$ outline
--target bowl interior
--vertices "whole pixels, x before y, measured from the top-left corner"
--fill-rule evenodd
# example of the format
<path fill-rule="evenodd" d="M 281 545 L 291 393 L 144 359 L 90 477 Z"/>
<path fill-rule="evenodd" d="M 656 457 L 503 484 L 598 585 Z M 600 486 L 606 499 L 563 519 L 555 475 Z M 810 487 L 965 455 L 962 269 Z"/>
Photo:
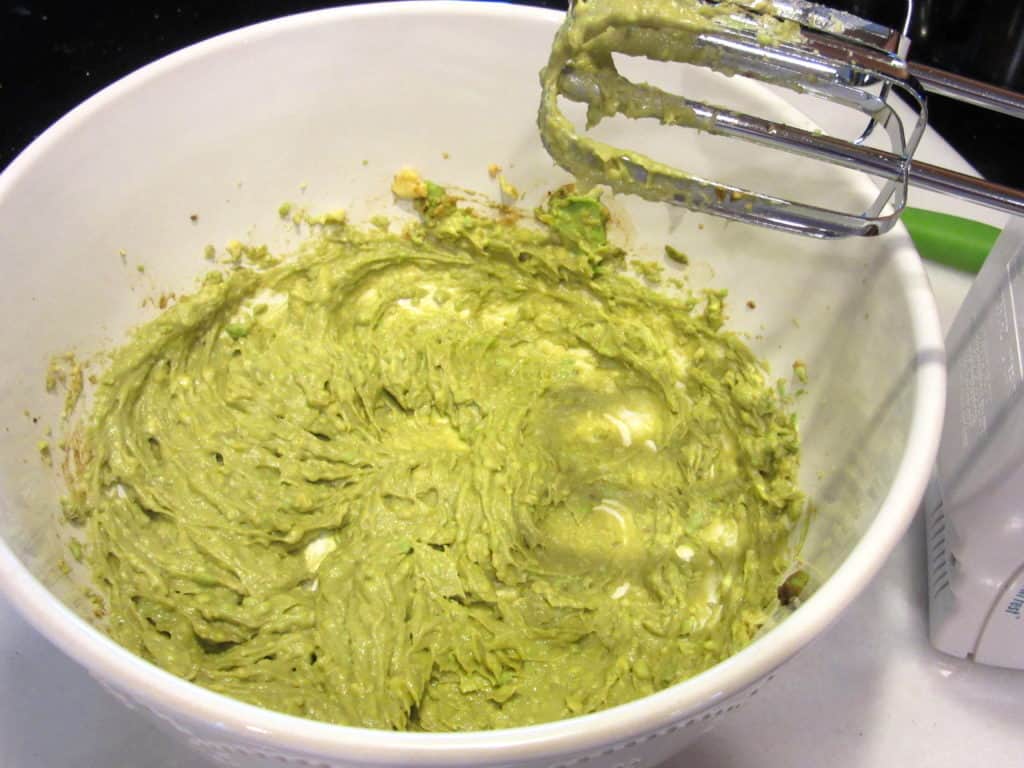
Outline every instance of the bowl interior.
<path fill-rule="evenodd" d="M 156 313 L 151 298 L 165 291 L 187 291 L 208 266 L 202 249 L 236 239 L 287 249 L 298 237 L 276 214 L 285 200 L 318 211 L 346 207 L 354 220 L 379 212 L 408 216 L 393 204 L 388 184 L 396 168 L 410 164 L 440 182 L 498 194 L 487 167 L 496 162 L 525 194 L 526 207 L 539 203 L 544 192 L 570 180 L 543 152 L 535 126 L 539 77 L 558 18 L 544 11 L 419 3 L 294 17 L 209 42 L 158 63 L 87 102 L 36 143 L 0 178 L 0 230 L 3 234 L 0 357 L 0 534 L 19 561 L 56 597 L 88 620 L 91 614 L 82 571 L 63 572 L 69 527 L 59 522 L 61 484 L 36 449 L 47 427 L 59 428 L 60 399 L 43 391 L 49 356 L 71 350 L 85 357 L 122 340 L 128 328 Z M 820 584 L 846 559 L 876 517 L 900 465 L 913 421 L 918 353 L 913 305 L 928 289 L 895 251 L 906 247 L 903 234 L 840 243 L 800 239 L 627 198 L 611 199 L 617 237 L 638 257 L 661 261 L 666 242 L 688 253 L 692 261 L 683 275 L 693 287 L 728 287 L 731 327 L 750 335 L 750 344 L 780 378 L 791 379 L 794 360 L 805 361 L 810 379 L 797 405 L 804 443 L 803 483 L 817 507 L 802 556 Z M 827 189 L 853 203 L 869 200 L 871 190 L 845 172 L 800 164 L 735 141 L 724 157 L 711 140 L 680 128 L 644 129 L 613 122 L 603 135 L 657 157 L 684 158 L 693 173 L 744 173 L 753 187 L 783 175 L 812 197 Z M 779 119 L 800 118 L 757 86 L 687 71 L 684 82 L 665 68 L 631 62 L 634 74 L 713 101 L 727 87 L 730 100 Z"/>

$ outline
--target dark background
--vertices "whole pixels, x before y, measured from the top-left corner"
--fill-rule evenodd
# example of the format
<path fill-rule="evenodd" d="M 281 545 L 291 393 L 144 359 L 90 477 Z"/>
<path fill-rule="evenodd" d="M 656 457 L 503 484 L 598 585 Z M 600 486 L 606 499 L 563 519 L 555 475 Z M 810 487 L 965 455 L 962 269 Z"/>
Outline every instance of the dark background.
<path fill-rule="evenodd" d="M 64 113 L 95 92 L 133 70 L 165 54 L 218 33 L 274 17 L 346 3 L 299 0 L 244 0 L 113 3 L 55 2 L 43 0 L 0 0 L 0 170 L 8 164 L 27 144 Z M 1024 0 L 916 0 L 911 58 L 1018 90 L 1024 90 Z M 931 124 L 989 179 L 1024 187 L 1024 123 L 938 97 L 930 99 Z M 834 0 L 829 4 L 892 26 L 901 26 L 905 5 L 899 0 Z M 540 0 L 529 4 L 565 9 L 565 0 Z"/>

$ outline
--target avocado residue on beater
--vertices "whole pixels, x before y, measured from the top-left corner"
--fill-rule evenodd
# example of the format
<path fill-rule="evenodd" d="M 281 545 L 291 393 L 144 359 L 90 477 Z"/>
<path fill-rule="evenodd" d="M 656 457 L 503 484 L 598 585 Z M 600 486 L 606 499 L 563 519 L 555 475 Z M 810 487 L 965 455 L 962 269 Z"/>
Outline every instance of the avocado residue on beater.
<path fill-rule="evenodd" d="M 606 235 L 607 212 L 596 197 L 561 190 L 528 222 L 513 225 L 465 204 L 437 185 L 405 175 L 396 186 L 416 199 L 421 218 L 401 235 L 339 221 L 323 227 L 290 259 L 235 265 L 133 332 L 101 377 L 75 453 L 81 461 L 70 480 L 69 516 L 87 526 L 84 556 L 107 602 L 109 633 L 128 649 L 202 686 L 272 709 L 336 723 L 397 730 L 458 731 L 527 725 L 595 711 L 640 697 L 694 675 L 744 647 L 779 606 L 778 590 L 794 558 L 790 535 L 803 516 L 797 429 L 761 365 L 739 338 L 723 329 L 722 294 L 714 292 L 682 299 L 662 295 L 624 273 L 624 254 Z"/>
<path fill-rule="evenodd" d="M 770 0 L 753 7 L 733 2 L 710 2 L 706 0 L 576 0 L 555 36 L 549 58 L 540 75 L 542 92 L 537 124 L 546 150 L 558 164 L 570 171 L 584 188 L 605 183 L 618 193 L 633 194 L 653 201 L 682 203 L 681 194 L 687 195 L 687 206 L 701 211 L 710 204 L 705 191 L 680 193 L 679 181 L 691 179 L 687 174 L 641 153 L 612 146 L 579 131 L 558 106 L 561 95 L 587 104 L 586 129 L 593 128 L 604 119 L 620 114 L 631 119 L 652 118 L 668 126 L 683 126 L 715 132 L 714 120 L 692 108 L 691 103 L 647 83 L 633 83 L 621 75 L 612 56 L 616 53 L 663 62 L 683 62 L 736 74 L 721 62 L 722 48 L 701 42 L 706 33 L 748 31 L 760 44 L 775 45 L 804 41 L 798 23 L 775 17 Z M 732 200 L 741 201 L 742 191 L 732 190 Z M 782 77 L 771 82 L 785 86 L 790 83 Z"/>

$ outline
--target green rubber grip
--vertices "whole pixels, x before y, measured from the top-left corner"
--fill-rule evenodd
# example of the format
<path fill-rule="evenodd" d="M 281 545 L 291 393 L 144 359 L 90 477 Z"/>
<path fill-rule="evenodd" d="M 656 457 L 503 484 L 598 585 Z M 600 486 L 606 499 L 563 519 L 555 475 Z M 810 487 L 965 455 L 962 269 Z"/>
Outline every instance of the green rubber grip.
<path fill-rule="evenodd" d="M 947 214 L 906 207 L 901 218 L 922 258 L 969 273 L 977 273 L 981 267 L 1000 233 L 998 228 L 978 222 Z"/>

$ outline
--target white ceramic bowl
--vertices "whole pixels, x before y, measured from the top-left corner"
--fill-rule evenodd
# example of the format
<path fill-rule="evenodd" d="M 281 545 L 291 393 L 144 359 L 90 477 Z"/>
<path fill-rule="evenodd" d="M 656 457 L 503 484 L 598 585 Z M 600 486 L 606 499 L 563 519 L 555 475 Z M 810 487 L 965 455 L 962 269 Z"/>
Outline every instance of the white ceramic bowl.
<path fill-rule="evenodd" d="M 41 385 L 50 353 L 99 350 L 156 310 L 139 302 L 159 289 L 186 290 L 203 267 L 202 246 L 241 236 L 283 248 L 294 238 L 275 213 L 287 198 L 317 209 L 348 207 L 355 217 L 390 206 L 389 177 L 402 163 L 415 165 L 431 178 L 476 189 L 494 189 L 486 167 L 499 162 L 531 201 L 567 178 L 545 157 L 534 126 L 540 70 L 560 14 L 504 5 L 439 2 L 352 7 L 291 17 L 234 32 L 171 55 L 116 83 L 72 112 L 37 140 L 0 177 L 0 327 L 0 420 L 5 430 L 0 455 L 0 582 L 7 596 L 32 624 L 130 706 L 147 712 L 219 763 L 237 766 L 475 765 L 636 767 L 660 761 L 752 696 L 775 670 L 833 621 L 877 571 L 915 512 L 936 451 L 944 399 L 942 341 L 932 296 L 917 255 L 902 228 L 880 239 L 833 243 L 802 240 L 632 200 L 612 201 L 620 236 L 639 254 L 657 258 L 667 241 L 691 254 L 690 281 L 730 288 L 734 326 L 752 333 L 752 346 L 784 375 L 796 357 L 807 361 L 811 392 L 799 404 L 805 451 L 803 481 L 818 507 L 803 553 L 810 569 L 827 580 L 796 612 L 743 651 L 699 676 L 645 699 L 589 716 L 528 728 L 465 734 L 388 733 L 318 723 L 255 708 L 189 684 L 130 654 L 90 625 L 83 572 L 63 575 L 58 565 L 69 530 L 58 522 L 59 481 L 35 456 L 43 425 L 56 423 L 60 404 Z M 716 140 L 683 131 L 610 124 L 605 133 L 637 131 L 644 149 L 692 168 L 766 182 L 788 179 L 806 195 L 868 199 L 866 183 L 837 170 L 803 167 L 740 144 L 721 157 Z M 688 72 L 688 92 L 727 98 L 778 119 L 804 120 L 760 88 Z M 638 74 L 679 88 L 679 72 L 633 63 Z"/>

